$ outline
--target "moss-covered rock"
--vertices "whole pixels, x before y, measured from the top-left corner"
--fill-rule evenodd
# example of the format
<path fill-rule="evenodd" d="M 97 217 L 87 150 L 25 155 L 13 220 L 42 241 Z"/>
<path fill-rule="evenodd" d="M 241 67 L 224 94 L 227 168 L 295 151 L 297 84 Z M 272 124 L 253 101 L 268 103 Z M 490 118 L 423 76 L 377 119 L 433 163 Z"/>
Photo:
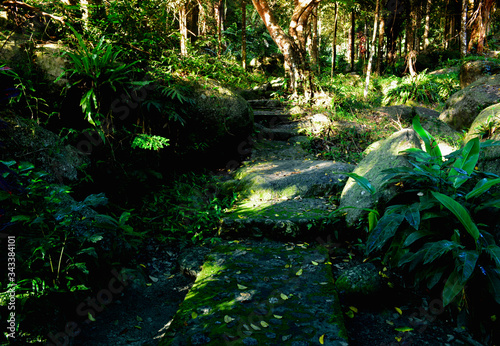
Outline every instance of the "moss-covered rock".
<path fill-rule="evenodd" d="M 440 120 L 446 123 L 456 130 L 461 131 L 470 127 L 476 117 L 481 111 L 489 106 L 500 102 L 500 75 L 493 75 L 495 76 L 481 78 L 453 95 L 446 101 L 447 109 L 439 115 Z"/>
<path fill-rule="evenodd" d="M 419 140 L 414 130 L 404 129 L 396 133 L 384 140 L 374 143 L 367 149 L 368 153 L 364 159 L 359 163 L 354 172 L 360 176 L 367 178 L 371 183 L 376 192 L 373 196 L 356 183 L 354 179 L 349 178 L 342 192 L 340 204 L 340 207 L 350 207 L 346 209 L 346 221 L 348 225 L 353 226 L 368 213 L 366 209 L 371 209 L 378 203 L 382 203 L 387 201 L 396 193 L 395 188 L 387 187 L 382 188 L 383 180 L 383 170 L 400 166 L 410 165 L 406 159 L 402 156 L 400 152 L 409 148 L 421 148 Z"/>
<path fill-rule="evenodd" d="M 340 295 L 353 296 L 368 296 L 377 293 L 381 288 L 382 282 L 377 269 L 372 263 L 364 263 L 344 271 L 337 279 L 335 282 L 335 287 Z"/>
<path fill-rule="evenodd" d="M 500 72 L 500 65 L 498 62 L 491 60 L 478 60 L 474 61 L 468 61 L 461 65 L 459 77 L 460 77 L 460 87 L 464 88 L 477 80 L 482 78 L 486 76 L 490 76 L 496 74 Z"/>

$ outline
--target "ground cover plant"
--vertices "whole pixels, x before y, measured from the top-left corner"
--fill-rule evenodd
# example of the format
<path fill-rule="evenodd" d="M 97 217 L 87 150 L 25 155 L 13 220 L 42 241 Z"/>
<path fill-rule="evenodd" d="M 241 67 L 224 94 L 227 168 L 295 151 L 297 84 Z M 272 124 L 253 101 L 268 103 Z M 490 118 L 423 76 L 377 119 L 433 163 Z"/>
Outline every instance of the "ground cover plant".
<path fill-rule="evenodd" d="M 399 167 L 383 171 L 386 184 L 400 186 L 398 194 L 387 205 L 380 213 L 373 209 L 369 216 L 369 232 L 366 242 L 366 254 L 372 257 L 380 255 L 384 263 L 408 270 L 415 279 L 416 284 L 421 284 L 430 289 L 440 289 L 444 306 L 453 305 L 469 314 L 478 333 L 493 321 L 500 302 L 500 248 L 496 242 L 494 234 L 495 221 L 486 214 L 498 215 L 500 195 L 494 187 L 500 183 L 500 177 L 490 173 L 477 171 L 476 166 L 482 148 L 495 144 L 490 142 L 480 143 L 477 137 L 471 140 L 458 150 L 444 157 L 433 137 L 421 127 L 417 117 L 413 121 L 414 128 L 425 143 L 425 151 L 415 148 L 404 150 L 412 167 Z M 355 177 L 366 189 L 372 192 L 369 182 L 361 177 Z M 491 308 L 478 308 L 481 301 L 489 301 Z"/>

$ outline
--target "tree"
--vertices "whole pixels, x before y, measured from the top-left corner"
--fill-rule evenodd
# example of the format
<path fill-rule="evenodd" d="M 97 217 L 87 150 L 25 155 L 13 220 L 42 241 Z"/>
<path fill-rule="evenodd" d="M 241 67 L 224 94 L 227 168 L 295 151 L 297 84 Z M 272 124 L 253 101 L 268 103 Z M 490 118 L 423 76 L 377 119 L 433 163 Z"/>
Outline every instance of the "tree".
<path fill-rule="evenodd" d="M 246 48 L 246 0 L 242 0 L 241 8 L 242 12 L 242 53 L 241 51 L 242 57 L 242 67 L 245 71 L 247 69 L 246 60 L 247 53 Z"/>
<path fill-rule="evenodd" d="M 467 53 L 467 18 L 468 0 L 462 0 L 461 24 L 460 37 L 460 52 L 462 57 L 464 57 Z"/>
<path fill-rule="evenodd" d="M 426 5 L 425 21 L 424 32 L 423 38 L 424 42 L 423 48 L 424 52 L 427 51 L 429 45 L 429 41 L 428 37 L 429 37 L 430 24 L 430 20 L 431 4 L 432 0 L 427 0 Z"/>
<path fill-rule="evenodd" d="M 376 4 L 375 15 L 373 33 L 371 44 L 367 69 L 365 85 L 364 94 L 364 98 L 366 98 L 368 94 L 368 90 L 370 79 L 370 73 L 371 75 L 373 57 L 375 53 L 376 44 L 377 32 L 378 21 L 379 11 L 379 6 L 380 0 L 376 0 Z"/>
<path fill-rule="evenodd" d="M 312 13 L 319 4 L 321 0 L 294 0 L 295 7 L 294 7 L 290 21 L 288 33 L 286 33 L 279 24 L 271 8 L 266 0 L 252 0 L 253 4 L 264 23 L 270 35 L 281 51 L 289 68 L 290 86 L 295 96 L 302 88 L 310 97 L 312 93 L 312 78 L 310 66 L 306 54 L 307 32 L 309 21 Z"/>
<path fill-rule="evenodd" d="M 483 53 L 486 42 L 486 35 L 490 25 L 491 20 L 491 16 L 490 14 L 492 9 L 495 4 L 495 0 L 481 0 L 477 2 L 477 6 L 471 19 L 474 20 L 473 25 L 471 36 L 468 47 L 468 51 L 471 51 L 474 46 L 476 46 L 476 51 L 479 55 Z"/>

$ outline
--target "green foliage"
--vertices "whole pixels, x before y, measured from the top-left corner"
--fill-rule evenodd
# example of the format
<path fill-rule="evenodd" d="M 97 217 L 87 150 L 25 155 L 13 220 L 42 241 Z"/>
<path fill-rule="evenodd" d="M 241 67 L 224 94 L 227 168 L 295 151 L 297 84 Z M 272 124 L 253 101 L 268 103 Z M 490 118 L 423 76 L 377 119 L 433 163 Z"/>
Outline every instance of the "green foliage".
<path fill-rule="evenodd" d="M 117 261 L 121 254 L 131 255 L 126 251 L 137 248 L 145 234 L 135 232 L 127 223 L 130 213 L 126 212 L 115 223 L 110 216 L 96 214 L 91 208 L 97 208 L 106 205 L 108 201 L 104 194 L 89 195 L 83 202 L 74 202 L 69 195 L 71 191 L 68 187 L 57 184 L 48 183 L 44 180 L 46 173 L 37 171 L 31 163 L 0 162 L 2 168 L 0 198 L 4 214 L 0 217 L 0 230 L 16 237 L 16 256 L 17 260 L 16 275 L 19 279 L 16 283 L 16 291 L 29 299 L 55 292 L 71 292 L 90 289 L 95 282 L 91 277 L 91 268 Z M 5 277 L 1 278 L 0 290 L 2 295 L 6 294 Z M 102 252 L 103 242 L 114 249 L 112 253 Z"/>
<path fill-rule="evenodd" d="M 149 135 L 145 134 L 138 134 L 134 139 L 131 146 L 134 148 L 139 147 L 137 148 L 152 150 L 158 150 L 163 148 L 169 145 L 168 139 L 160 136 Z"/>
<path fill-rule="evenodd" d="M 418 118 L 414 118 L 414 128 L 426 144 L 426 151 L 415 148 L 404 150 L 412 167 L 398 167 L 384 171 L 386 186 L 393 185 L 404 186 L 393 200 L 399 203 L 389 203 L 383 215 L 370 232 L 367 241 L 367 253 L 370 254 L 381 250 L 385 250 L 385 260 L 399 267 L 406 267 L 415 273 L 416 282 L 425 282 L 428 288 L 432 288 L 440 282 L 444 282 L 442 289 L 443 301 L 445 306 L 456 300 L 459 305 L 463 305 L 468 293 L 472 288 L 482 290 L 482 294 L 488 294 L 500 305 L 500 262 L 498 256 L 500 249 L 491 233 L 493 225 L 475 222 L 483 214 L 497 211 L 500 206 L 500 195 L 496 192 L 490 192 L 490 188 L 500 183 L 500 178 L 492 174 L 478 172 L 475 168 L 478 161 L 481 147 L 478 138 L 472 139 L 462 148 L 445 157 L 442 156 L 432 136 L 420 126 Z M 482 285 L 485 278 L 490 284 L 486 286 Z"/>
<path fill-rule="evenodd" d="M 332 127 L 323 133 L 317 136 L 309 138 L 309 141 L 304 144 L 304 147 L 318 157 L 327 160 L 331 160 L 352 163 L 357 163 L 362 159 L 364 150 L 372 143 L 380 139 L 376 132 L 369 129 L 362 129 L 354 127 L 340 128 Z"/>
<path fill-rule="evenodd" d="M 456 74 L 430 75 L 424 71 L 413 77 L 409 75 L 402 78 L 394 77 L 390 77 L 382 91 L 384 95 L 382 103 L 385 105 L 404 104 L 411 101 L 427 104 L 444 103 L 451 95 L 459 90 L 459 82 Z"/>
<path fill-rule="evenodd" d="M 221 220 L 226 210 L 232 206 L 236 199 L 235 193 L 227 193 L 222 191 L 217 177 L 201 174 L 188 173 L 180 176 L 168 186 L 164 186 L 144 199 L 141 215 L 144 215 L 143 221 L 151 227 L 159 238 L 184 243 L 196 243 L 214 240 L 218 234 Z"/>
<path fill-rule="evenodd" d="M 93 126 L 100 126 L 105 115 L 101 114 L 101 102 L 103 88 L 109 87 L 114 91 L 127 84 L 134 84 L 131 81 L 131 75 L 136 71 L 133 67 L 137 62 L 127 64 L 123 64 L 118 61 L 122 51 L 113 47 L 110 43 L 106 42 L 104 36 L 91 48 L 89 48 L 79 33 L 74 28 L 70 27 L 77 39 L 78 43 L 78 48 L 75 52 L 71 51 L 65 52 L 73 66 L 65 71 L 69 74 L 68 78 L 76 77 L 77 81 L 72 85 L 83 85 L 85 89 L 80 104 L 85 117 Z"/>

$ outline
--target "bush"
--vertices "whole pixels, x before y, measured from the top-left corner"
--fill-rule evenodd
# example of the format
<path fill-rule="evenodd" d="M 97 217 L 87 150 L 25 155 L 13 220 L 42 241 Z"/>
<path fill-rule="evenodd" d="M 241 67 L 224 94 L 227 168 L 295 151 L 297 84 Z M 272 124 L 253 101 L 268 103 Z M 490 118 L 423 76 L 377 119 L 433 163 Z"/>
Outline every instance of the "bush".
<path fill-rule="evenodd" d="M 500 182 L 500 177 L 492 174 L 477 171 L 476 167 L 481 148 L 493 144 L 492 142 L 480 143 L 478 138 L 472 139 L 462 148 L 443 158 L 435 140 L 421 127 L 417 117 L 413 121 L 415 129 L 425 143 L 426 151 L 415 148 L 404 150 L 412 167 L 400 167 L 384 171 L 386 184 L 400 186 L 399 194 L 390 201 L 379 221 L 375 211 L 370 212 L 370 231 L 367 241 L 367 255 L 384 250 L 384 260 L 397 267 L 403 267 L 414 273 L 415 283 L 425 283 L 428 288 L 440 287 L 444 307 L 453 302 L 461 308 L 465 307 L 468 301 L 480 298 L 500 304 L 500 249 L 492 233 L 494 224 L 488 225 L 480 221 L 482 213 L 498 212 L 500 205 L 500 194 L 489 190 Z M 366 180 L 355 177 L 364 186 L 370 186 Z M 482 318 L 490 318 L 481 314 Z"/>

